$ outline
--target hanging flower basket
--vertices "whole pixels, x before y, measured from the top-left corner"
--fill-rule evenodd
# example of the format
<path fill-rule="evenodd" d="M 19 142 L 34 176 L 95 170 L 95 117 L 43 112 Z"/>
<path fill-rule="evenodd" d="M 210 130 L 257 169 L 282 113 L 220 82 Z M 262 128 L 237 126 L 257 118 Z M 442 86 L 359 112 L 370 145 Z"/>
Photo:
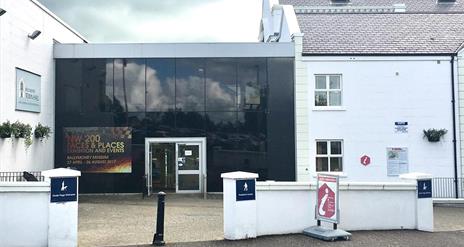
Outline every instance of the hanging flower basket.
<path fill-rule="evenodd" d="M 50 137 L 51 132 L 51 128 L 49 126 L 43 125 L 41 123 L 38 123 L 38 124 L 35 128 L 34 132 L 34 136 L 40 140 L 41 141 Z"/>
<path fill-rule="evenodd" d="M 25 124 L 18 121 L 14 122 L 16 123 L 11 124 L 12 131 L 12 135 L 16 138 L 24 138 L 26 149 L 31 145 L 32 145 L 32 137 L 31 139 L 32 133 L 32 128 L 29 124 Z"/>
<path fill-rule="evenodd" d="M 0 138 L 11 138 L 12 133 L 12 129 L 11 124 L 8 120 L 0 125 Z"/>
<path fill-rule="evenodd" d="M 439 142 L 442 136 L 444 136 L 447 132 L 447 130 L 445 129 L 429 129 L 427 130 L 423 130 L 424 136 L 425 139 L 426 137 L 428 141 L 431 142 Z"/>

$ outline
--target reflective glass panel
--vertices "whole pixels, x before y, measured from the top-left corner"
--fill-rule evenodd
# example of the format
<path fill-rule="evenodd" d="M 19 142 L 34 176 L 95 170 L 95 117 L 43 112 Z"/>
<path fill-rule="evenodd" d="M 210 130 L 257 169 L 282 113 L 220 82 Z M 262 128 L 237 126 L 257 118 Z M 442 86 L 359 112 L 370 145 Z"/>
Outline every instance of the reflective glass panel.
<path fill-rule="evenodd" d="M 337 141 L 332 141 L 331 144 L 331 154 L 342 154 L 342 147 L 341 142 Z"/>
<path fill-rule="evenodd" d="M 147 111 L 163 111 L 174 110 L 175 106 L 175 59 L 147 59 L 146 77 L 147 97 Z"/>
<path fill-rule="evenodd" d="M 205 105 L 205 96 L 204 59 L 176 59 L 176 109 L 180 111 L 204 111 Z"/>
<path fill-rule="evenodd" d="M 176 112 L 176 135 L 179 136 L 188 137 L 201 136 L 205 136 L 205 118 L 203 112 Z"/>
<path fill-rule="evenodd" d="M 340 89 L 340 76 L 338 75 L 331 75 L 333 76 L 329 76 L 330 85 L 330 89 Z"/>
<path fill-rule="evenodd" d="M 316 146 L 317 152 L 317 154 L 327 154 L 327 142 L 317 142 L 317 148 Z"/>
<path fill-rule="evenodd" d="M 148 136 L 153 137 L 167 137 L 175 135 L 175 112 L 150 112 L 146 114 L 146 121 L 145 123 L 147 128 L 147 132 Z"/>
<path fill-rule="evenodd" d="M 238 59 L 238 71 L 237 75 L 238 85 L 238 104 L 242 110 L 260 110 L 266 108 L 266 88 L 267 84 L 266 67 L 266 59 Z"/>
<path fill-rule="evenodd" d="M 199 190 L 199 175 L 193 174 L 195 175 L 187 174 L 179 174 L 178 177 L 178 189 L 181 190 Z"/>
<path fill-rule="evenodd" d="M 199 145 L 179 144 L 178 147 L 178 158 L 177 162 L 178 166 L 178 170 L 199 170 Z"/>
<path fill-rule="evenodd" d="M 110 112 L 113 100 L 113 59 L 85 59 L 83 62 L 82 72 L 83 78 L 83 99 L 84 111 L 89 112 Z"/>
<path fill-rule="evenodd" d="M 317 76 L 315 77 L 316 79 L 316 89 L 326 89 L 326 76 Z"/>
<path fill-rule="evenodd" d="M 340 91 L 336 91 L 334 92 L 329 92 L 329 102 L 330 100 L 329 105 L 332 106 L 341 106 L 341 93 Z"/>
<path fill-rule="evenodd" d="M 145 111 L 145 59 L 115 59 L 114 64 L 114 92 L 115 102 L 117 109 L 122 109 L 122 111 L 135 112 Z"/>
<path fill-rule="evenodd" d="M 82 66 L 83 60 L 77 59 L 58 59 L 56 63 L 56 111 L 65 113 L 68 112 L 81 112 L 82 108 L 82 96 L 81 87 L 83 82 L 82 73 Z"/>
<path fill-rule="evenodd" d="M 328 171 L 328 158 L 326 157 L 317 157 L 316 160 L 316 171 L 319 172 Z"/>
<path fill-rule="evenodd" d="M 327 106 L 327 93 L 326 91 L 320 92 L 316 91 L 315 94 L 315 105 L 318 106 Z"/>
<path fill-rule="evenodd" d="M 340 157 L 332 158 L 334 157 L 330 158 L 330 167 L 332 172 L 337 172 L 342 171 L 342 158 Z"/>
<path fill-rule="evenodd" d="M 231 111 L 236 110 L 237 87 L 236 80 L 236 64 L 234 59 L 206 59 L 206 111 Z"/>

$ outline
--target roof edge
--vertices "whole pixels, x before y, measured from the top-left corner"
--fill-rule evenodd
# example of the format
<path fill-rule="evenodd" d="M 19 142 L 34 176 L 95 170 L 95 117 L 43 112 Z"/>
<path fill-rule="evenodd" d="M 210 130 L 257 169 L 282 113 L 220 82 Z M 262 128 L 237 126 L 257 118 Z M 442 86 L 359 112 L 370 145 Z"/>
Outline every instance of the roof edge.
<path fill-rule="evenodd" d="M 464 42 L 462 43 L 461 44 L 458 48 L 457 47 L 456 53 L 461 53 L 459 52 L 464 51 Z"/>
<path fill-rule="evenodd" d="M 61 18 L 56 15 L 50 10 L 42 4 L 36 0 L 30 0 L 31 2 L 41 9 L 51 17 L 57 21 L 70 31 L 80 38 L 84 43 L 88 43 L 88 40 L 82 35 L 68 24 L 61 19 Z"/>

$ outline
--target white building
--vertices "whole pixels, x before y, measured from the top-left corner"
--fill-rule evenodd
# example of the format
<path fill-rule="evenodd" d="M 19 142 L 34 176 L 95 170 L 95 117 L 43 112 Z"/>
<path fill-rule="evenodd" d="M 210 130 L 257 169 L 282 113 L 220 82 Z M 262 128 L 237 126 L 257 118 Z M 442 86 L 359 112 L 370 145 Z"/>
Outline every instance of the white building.
<path fill-rule="evenodd" d="M 20 121 L 35 127 L 38 123 L 52 127 L 52 136 L 42 142 L 35 138 L 28 149 L 21 138 L 0 138 L 0 171 L 36 171 L 65 166 L 82 167 L 82 192 L 136 192 L 162 185 L 178 192 L 222 191 L 220 173 L 232 170 L 241 170 L 260 173 L 260 179 L 310 181 L 320 172 L 342 172 L 346 180 L 367 181 L 393 181 L 403 172 L 426 172 L 438 177 L 453 178 L 463 176 L 464 152 L 464 67 L 462 50 L 464 39 L 464 0 L 447 3 L 422 0 L 377 0 L 374 7 L 371 0 L 316 0 L 264 0 L 259 42 L 250 43 L 118 44 L 87 44 L 85 39 L 35 0 L 0 1 L 0 71 L 0 123 Z M 94 156 L 68 151 L 72 141 L 91 133 L 109 137 L 108 143 L 119 141 L 113 131 L 124 131 L 128 149 L 119 157 L 100 155 L 101 160 L 92 160 Z M 202 165 L 186 173 L 176 161 L 191 156 L 193 152 L 180 152 L 185 140 L 192 141 Z M 431 128 L 448 130 L 439 142 L 429 142 L 422 132 Z M 187 178 L 184 185 L 179 186 L 182 177 Z M 170 152 L 163 146 L 168 141 Z M 183 78 L 196 79 L 192 83 Z"/>
<path fill-rule="evenodd" d="M 458 12 L 464 9 L 462 0 L 451 4 L 433 3 L 429 1 L 377 1 L 374 7 L 369 0 L 335 1 L 281 0 L 264 0 L 263 5 L 263 15 L 260 36 L 262 42 L 285 42 L 293 39 L 295 46 L 295 76 L 297 181 L 311 181 L 318 171 L 342 172 L 348 180 L 395 180 L 401 172 L 426 172 L 438 177 L 452 178 L 461 174 L 460 135 L 462 128 L 454 128 L 454 120 L 458 121 L 457 105 L 452 102 L 458 91 L 456 65 L 460 63 L 462 75 L 462 62 L 458 60 L 457 52 L 464 40 L 464 14 Z M 433 143 L 424 138 L 423 130 L 431 128 L 448 130 L 439 142 Z M 460 92 L 460 104 L 464 106 Z M 456 138 L 456 151 L 454 144 Z"/>
<path fill-rule="evenodd" d="M 58 43 L 82 43 L 86 41 L 83 37 L 35 0 L 0 0 L 0 8 L 5 11 L 0 17 L 0 124 L 8 120 L 12 123 L 18 121 L 31 125 L 33 129 L 39 123 L 54 128 L 55 98 L 55 75 L 53 55 L 53 44 Z M 28 149 L 24 144 L 24 140 L 13 138 L 0 139 L 0 171 L 46 170 L 54 168 L 54 140 L 53 133 L 51 137 L 41 143 L 37 138 L 32 139 L 33 143 Z M 18 96 L 17 83 L 23 76 L 31 76 L 39 86 L 30 86 L 37 91 L 30 93 L 38 97 L 40 108 L 39 112 L 22 110 L 15 104 Z M 36 31 L 40 31 L 39 35 L 34 39 L 27 37 Z M 27 85 L 29 79 L 24 79 L 23 84 Z"/>

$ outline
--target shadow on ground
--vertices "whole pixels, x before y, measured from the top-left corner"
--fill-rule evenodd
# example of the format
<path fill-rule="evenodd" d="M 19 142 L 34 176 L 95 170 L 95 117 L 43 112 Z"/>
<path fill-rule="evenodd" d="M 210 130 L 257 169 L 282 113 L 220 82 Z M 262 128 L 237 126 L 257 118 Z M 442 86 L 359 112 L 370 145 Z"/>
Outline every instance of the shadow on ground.
<path fill-rule="evenodd" d="M 156 215 L 156 197 L 142 199 L 142 195 L 118 196 L 79 196 L 79 246 L 147 246 L 152 240 L 155 229 Z M 215 196 L 211 199 L 205 200 L 200 196 L 168 194 L 166 201 L 165 232 L 165 239 L 169 246 L 308 246 L 326 246 L 328 243 L 301 235 L 268 236 L 246 241 L 223 241 L 223 213 L 221 197 Z M 353 241 L 329 243 L 331 246 L 464 246 L 464 207 L 434 207 L 435 233 L 428 233 L 416 231 L 365 231 L 353 232 Z"/>
<path fill-rule="evenodd" d="M 463 246 L 464 240 L 464 231 L 446 232 L 430 233 L 408 230 L 402 231 L 361 231 L 353 232 L 353 239 L 349 241 L 326 242 L 299 234 L 261 237 L 255 239 L 235 241 L 205 241 L 195 242 L 169 243 L 165 246 L 182 247 L 206 247 L 210 246 L 227 247 L 243 247 L 241 246 L 260 247 L 303 246 L 317 246 L 346 247 L 368 247 L 401 246 L 419 247 L 430 246 Z M 152 245 L 144 245 L 148 247 Z"/>

